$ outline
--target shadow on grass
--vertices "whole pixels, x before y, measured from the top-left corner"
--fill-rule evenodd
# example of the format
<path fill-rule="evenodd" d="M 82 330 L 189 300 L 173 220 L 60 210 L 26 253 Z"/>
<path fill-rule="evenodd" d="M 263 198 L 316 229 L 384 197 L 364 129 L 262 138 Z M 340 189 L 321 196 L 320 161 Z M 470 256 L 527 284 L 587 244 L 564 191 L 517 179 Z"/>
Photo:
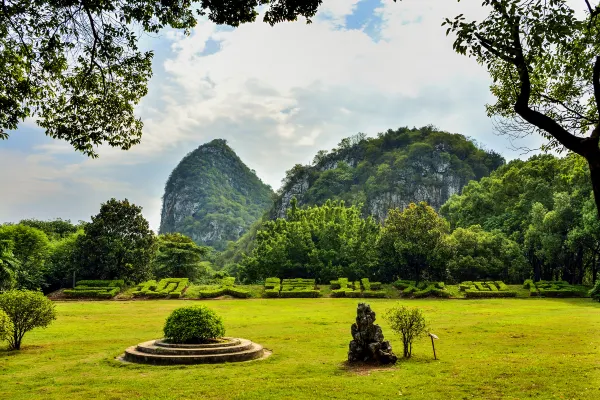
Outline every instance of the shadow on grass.
<path fill-rule="evenodd" d="M 353 362 L 345 361 L 340 364 L 340 368 L 341 370 L 359 375 L 368 375 L 372 372 L 377 371 L 392 371 L 396 370 L 397 364 L 382 364 L 375 362 Z"/>

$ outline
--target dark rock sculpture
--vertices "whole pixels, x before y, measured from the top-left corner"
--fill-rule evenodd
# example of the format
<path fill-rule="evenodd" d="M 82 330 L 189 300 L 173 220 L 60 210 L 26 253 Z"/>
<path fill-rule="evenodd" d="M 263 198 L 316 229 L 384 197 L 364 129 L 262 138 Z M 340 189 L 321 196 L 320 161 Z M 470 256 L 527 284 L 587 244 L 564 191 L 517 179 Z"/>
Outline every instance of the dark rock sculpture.
<path fill-rule="evenodd" d="M 384 341 L 384 337 L 380 326 L 374 323 L 376 314 L 371 309 L 369 305 L 364 303 L 358 303 L 356 322 L 351 327 L 351 332 L 353 339 L 349 344 L 348 361 L 351 362 L 363 361 L 361 362 L 374 361 L 383 364 L 392 364 L 397 361 L 397 357 L 393 352 L 389 341 Z"/>

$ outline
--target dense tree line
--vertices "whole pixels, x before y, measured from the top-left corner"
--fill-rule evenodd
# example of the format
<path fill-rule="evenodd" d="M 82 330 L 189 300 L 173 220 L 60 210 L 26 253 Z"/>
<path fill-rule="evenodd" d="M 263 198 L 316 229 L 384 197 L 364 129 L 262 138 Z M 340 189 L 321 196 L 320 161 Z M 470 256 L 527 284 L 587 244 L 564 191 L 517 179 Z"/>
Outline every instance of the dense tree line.
<path fill-rule="evenodd" d="M 64 287 L 71 287 L 74 281 L 82 279 L 124 279 L 133 284 L 149 278 L 176 277 L 198 278 L 210 273 L 201 262 L 208 249 L 195 244 L 189 237 L 179 234 L 154 235 L 141 212 L 141 208 L 131 203 L 126 199 L 122 201 L 112 199 L 101 205 L 99 213 L 91 218 L 91 222 L 81 222 L 77 224 L 58 219 L 52 221 L 24 220 L 16 224 L 0 224 L 0 291 L 13 288 L 34 290 L 41 289 L 48 292 Z"/>
<path fill-rule="evenodd" d="M 258 281 L 270 276 L 315 278 L 323 283 L 342 276 L 354 280 L 365 277 L 386 282 L 398 279 L 456 281 L 471 279 L 489 279 L 520 282 L 528 275 L 528 267 L 519 245 L 500 231 L 486 232 L 479 226 L 473 226 L 466 229 L 460 228 L 451 233 L 449 223 L 425 202 L 411 203 L 406 209 L 391 209 L 383 225 L 378 224 L 369 216 L 365 218 L 361 216 L 360 205 L 346 206 L 343 201 L 328 201 L 322 206 L 311 206 L 299 210 L 295 198 L 286 217 L 267 222 L 257 233 L 254 247 L 249 255 L 245 257 L 239 270 L 241 279 L 249 282 Z"/>
<path fill-rule="evenodd" d="M 465 187 L 461 195 L 454 196 L 442 207 L 441 212 L 448 220 L 453 228 L 466 228 L 476 224 L 487 231 L 500 232 L 520 245 L 523 253 L 533 278 L 550 280 L 559 277 L 572 283 L 592 282 L 596 280 L 600 258 L 600 224 L 598 220 L 586 162 L 581 156 L 571 155 L 564 158 L 557 158 L 550 155 L 533 156 L 529 161 L 514 160 L 480 181 L 474 181 Z"/>
<path fill-rule="evenodd" d="M 575 154 L 560 159 L 550 155 L 538 155 L 526 161 L 515 160 L 478 181 L 471 181 L 460 194 L 452 196 L 438 214 L 427 203 L 411 204 L 404 209 L 391 209 L 383 225 L 373 224 L 370 217 L 364 219 L 359 212 L 360 205 L 347 206 L 342 202 L 327 201 L 323 207 L 313 206 L 299 211 L 295 200 L 286 218 L 268 222 L 258 229 L 254 243 L 242 264 L 243 278 L 250 281 L 273 275 L 283 277 L 292 276 L 313 277 L 323 281 L 341 276 L 355 279 L 358 275 L 388 282 L 398 279 L 459 281 L 491 279 L 520 284 L 525 279 L 565 280 L 576 284 L 596 282 L 600 260 L 600 222 L 597 217 L 586 161 Z M 347 232 L 364 223 L 362 240 L 369 250 L 354 256 L 352 246 L 358 240 Z M 352 214 L 354 219 L 327 216 Z M 324 217 L 323 226 L 310 221 Z M 310 258 L 309 254 L 327 256 Z"/>
<path fill-rule="evenodd" d="M 585 160 L 575 155 L 562 158 L 542 154 L 526 161 L 516 160 L 501 167 L 489 176 L 469 183 L 462 192 L 451 197 L 438 213 L 424 202 L 390 210 L 383 224 L 361 212 L 361 204 L 348 205 L 342 200 L 327 200 L 323 205 L 302 207 L 293 199 L 285 217 L 267 221 L 255 226 L 242 241 L 216 257 L 184 235 L 178 233 L 155 236 L 141 214 L 141 208 L 127 201 L 108 200 L 91 220 L 76 225 L 63 220 L 47 221 L 25 220 L 18 224 L 0 225 L 0 290 L 15 288 L 52 290 L 71 285 L 74 279 L 123 279 L 135 283 L 149 278 L 180 277 L 200 279 L 211 274 L 204 260 L 216 261 L 228 254 L 235 254 L 235 261 L 225 270 L 245 282 L 259 282 L 270 276 L 314 278 L 323 283 L 342 276 L 354 280 L 365 277 L 384 282 L 402 279 L 456 282 L 467 280 L 500 280 L 510 283 L 521 283 L 525 279 L 563 280 L 577 284 L 591 284 L 596 281 L 600 260 L 600 228 Z"/>

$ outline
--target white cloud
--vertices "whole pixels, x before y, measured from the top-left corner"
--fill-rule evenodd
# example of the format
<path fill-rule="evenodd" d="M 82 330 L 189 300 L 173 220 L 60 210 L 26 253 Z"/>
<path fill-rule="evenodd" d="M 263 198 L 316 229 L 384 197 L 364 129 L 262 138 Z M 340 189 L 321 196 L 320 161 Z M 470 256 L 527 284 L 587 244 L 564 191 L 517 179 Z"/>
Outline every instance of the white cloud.
<path fill-rule="evenodd" d="M 100 203 L 111 197 L 128 197 L 142 206 L 153 227 L 158 228 L 160 213 L 160 195 L 168 173 L 183 155 L 213 138 L 225 138 L 245 162 L 276 189 L 286 170 L 295 164 L 309 162 L 318 149 L 330 149 L 343 138 L 361 131 L 370 135 L 394 127 L 433 124 L 443 129 L 471 136 L 503 154 L 507 154 L 508 140 L 491 135 L 492 125 L 485 115 L 484 104 L 490 100 L 488 75 L 474 60 L 455 54 L 441 24 L 443 17 L 464 13 L 474 18 L 485 12 L 478 1 L 421 0 L 385 1 L 377 12 L 383 21 L 378 42 L 362 31 L 339 28 L 356 7 L 358 0 L 330 0 L 325 2 L 318 18 L 310 26 L 301 21 L 270 26 L 260 22 L 225 31 L 206 21 L 199 23 L 190 36 L 168 31 L 161 40 L 170 40 L 172 52 L 162 64 L 153 66 L 158 78 L 150 88 L 150 93 L 138 110 L 145 123 L 143 143 L 126 152 L 108 148 L 100 149 L 100 158 L 61 162 L 66 147 L 62 144 L 43 145 L 36 150 L 49 159 L 37 160 L 13 155 L 9 158 L 0 157 L 0 167 L 4 168 L 12 160 L 19 164 L 18 182 L 9 177 L 0 182 L 18 188 L 9 201 L 3 200 L 0 219 L 20 219 L 20 215 L 45 210 L 43 214 L 71 209 L 88 216 L 96 213 Z M 207 42 L 219 42 L 219 50 L 207 55 Z"/>

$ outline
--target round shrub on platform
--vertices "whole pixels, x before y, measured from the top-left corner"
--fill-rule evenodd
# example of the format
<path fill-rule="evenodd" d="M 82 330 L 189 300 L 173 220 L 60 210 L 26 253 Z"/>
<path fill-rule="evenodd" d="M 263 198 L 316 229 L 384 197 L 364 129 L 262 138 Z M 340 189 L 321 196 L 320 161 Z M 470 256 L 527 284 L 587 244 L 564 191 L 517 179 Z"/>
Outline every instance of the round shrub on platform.
<path fill-rule="evenodd" d="M 225 329 L 222 319 L 212 310 L 203 306 L 193 306 L 175 309 L 167 319 L 164 328 L 165 339 L 174 343 L 200 343 L 209 341 L 213 339 L 219 338 L 225 335 Z"/>

